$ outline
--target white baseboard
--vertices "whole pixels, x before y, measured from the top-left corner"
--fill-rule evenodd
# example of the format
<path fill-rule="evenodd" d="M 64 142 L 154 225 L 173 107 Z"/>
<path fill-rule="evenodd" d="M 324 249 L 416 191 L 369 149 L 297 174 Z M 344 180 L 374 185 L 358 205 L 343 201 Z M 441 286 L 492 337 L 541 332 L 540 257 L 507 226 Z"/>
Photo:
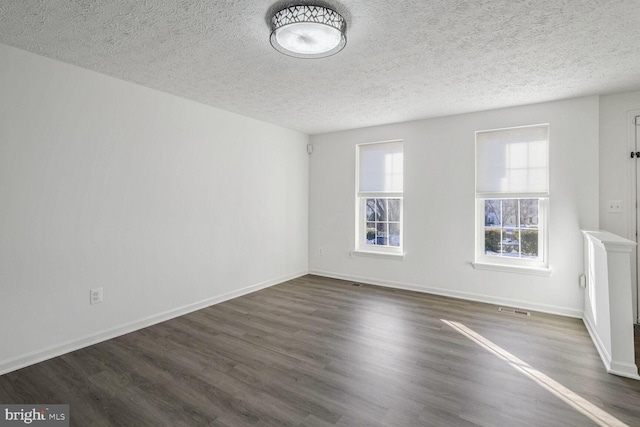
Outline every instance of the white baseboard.
<path fill-rule="evenodd" d="M 386 287 L 413 291 L 438 295 L 480 302 L 499 305 L 506 305 L 511 307 L 524 309 L 546 313 L 582 319 L 584 313 L 580 310 L 543 304 L 537 304 L 524 301 L 490 296 L 453 290 L 399 282 L 382 280 L 368 277 L 359 276 L 316 270 L 310 270 L 309 274 L 345 280 L 349 280 L 359 282 Z"/>
<path fill-rule="evenodd" d="M 57 345 L 33 352 L 0 362 L 0 375 L 4 374 L 77 350 L 159 323 L 229 300 L 273 286 L 308 274 L 309 272 L 305 271 L 279 277 L 262 282 L 234 291 L 154 315 L 132 322 Z"/>
<path fill-rule="evenodd" d="M 635 364 L 613 360 L 606 347 L 600 338 L 595 328 L 591 323 L 590 318 L 584 316 L 583 321 L 596 348 L 599 354 L 607 372 L 614 375 L 640 380 L 637 367 Z"/>
<path fill-rule="evenodd" d="M 594 344 L 608 373 L 611 369 L 611 356 L 597 333 L 595 328 L 588 317 L 584 316 L 583 321 L 590 336 Z"/>
<path fill-rule="evenodd" d="M 615 375 L 633 379 L 640 380 L 640 376 L 637 374 L 638 370 L 636 365 L 632 363 L 628 363 L 612 361 L 611 365 L 611 369 L 608 370 L 608 373 Z"/>

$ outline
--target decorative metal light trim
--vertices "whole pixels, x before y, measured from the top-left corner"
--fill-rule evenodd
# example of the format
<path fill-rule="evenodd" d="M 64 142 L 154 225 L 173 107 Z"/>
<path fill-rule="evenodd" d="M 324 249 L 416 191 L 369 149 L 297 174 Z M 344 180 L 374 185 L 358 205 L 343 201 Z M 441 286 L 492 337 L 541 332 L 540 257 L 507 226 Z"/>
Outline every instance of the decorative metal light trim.
<path fill-rule="evenodd" d="M 333 10 L 322 6 L 304 5 L 298 5 L 285 8 L 274 14 L 272 18 L 270 41 L 273 47 L 280 52 L 289 56 L 301 58 L 324 58 L 335 54 L 342 50 L 346 44 L 346 22 L 340 14 Z M 283 28 L 293 24 L 316 24 L 331 27 L 339 32 L 339 41 L 332 49 L 321 52 L 309 54 L 297 52 L 287 49 L 278 42 L 277 37 L 277 32 Z"/>

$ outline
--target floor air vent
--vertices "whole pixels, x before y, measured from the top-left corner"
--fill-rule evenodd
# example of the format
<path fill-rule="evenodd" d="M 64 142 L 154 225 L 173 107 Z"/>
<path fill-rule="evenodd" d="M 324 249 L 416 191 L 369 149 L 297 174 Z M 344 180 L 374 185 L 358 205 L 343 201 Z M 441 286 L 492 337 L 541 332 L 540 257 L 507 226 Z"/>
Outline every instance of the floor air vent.
<path fill-rule="evenodd" d="M 523 310 L 511 308 L 501 307 L 499 307 L 498 310 L 499 312 L 503 312 L 503 313 L 515 315 L 520 316 L 531 316 L 530 312 Z"/>

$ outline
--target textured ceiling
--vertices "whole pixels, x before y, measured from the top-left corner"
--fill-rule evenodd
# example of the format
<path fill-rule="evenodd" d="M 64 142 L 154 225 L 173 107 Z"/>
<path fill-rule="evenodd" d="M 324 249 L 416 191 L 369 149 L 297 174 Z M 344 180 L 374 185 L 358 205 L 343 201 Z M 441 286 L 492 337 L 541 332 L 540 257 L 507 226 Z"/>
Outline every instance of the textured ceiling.
<path fill-rule="evenodd" d="M 268 13 L 288 3 L 249 0 L 4 0 L 0 1 L 0 42 L 82 67 L 196 101 L 311 134 L 581 96 L 640 89 L 640 54 L 636 48 L 640 35 L 640 0 L 625 0 L 367 0 L 330 2 L 347 20 L 347 47 L 330 58 L 311 60 L 291 58 L 278 53 L 269 45 Z"/>

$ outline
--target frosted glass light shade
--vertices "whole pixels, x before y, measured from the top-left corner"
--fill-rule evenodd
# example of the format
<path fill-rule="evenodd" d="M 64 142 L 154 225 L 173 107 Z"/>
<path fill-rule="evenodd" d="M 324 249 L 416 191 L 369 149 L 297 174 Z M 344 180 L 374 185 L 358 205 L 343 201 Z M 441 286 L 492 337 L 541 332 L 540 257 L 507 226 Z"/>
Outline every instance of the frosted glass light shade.
<path fill-rule="evenodd" d="M 340 44 L 341 36 L 339 30 L 323 24 L 311 23 L 294 23 L 276 30 L 276 40 L 279 45 L 287 50 L 298 54 L 313 55 L 325 53 L 330 51 Z"/>
<path fill-rule="evenodd" d="M 320 58 L 332 55 L 340 51 L 346 44 L 346 23 L 340 14 L 330 9 L 318 6 L 293 6 L 277 12 L 272 19 L 272 28 L 270 40 L 273 47 L 280 52 L 286 55 L 302 58 Z"/>

